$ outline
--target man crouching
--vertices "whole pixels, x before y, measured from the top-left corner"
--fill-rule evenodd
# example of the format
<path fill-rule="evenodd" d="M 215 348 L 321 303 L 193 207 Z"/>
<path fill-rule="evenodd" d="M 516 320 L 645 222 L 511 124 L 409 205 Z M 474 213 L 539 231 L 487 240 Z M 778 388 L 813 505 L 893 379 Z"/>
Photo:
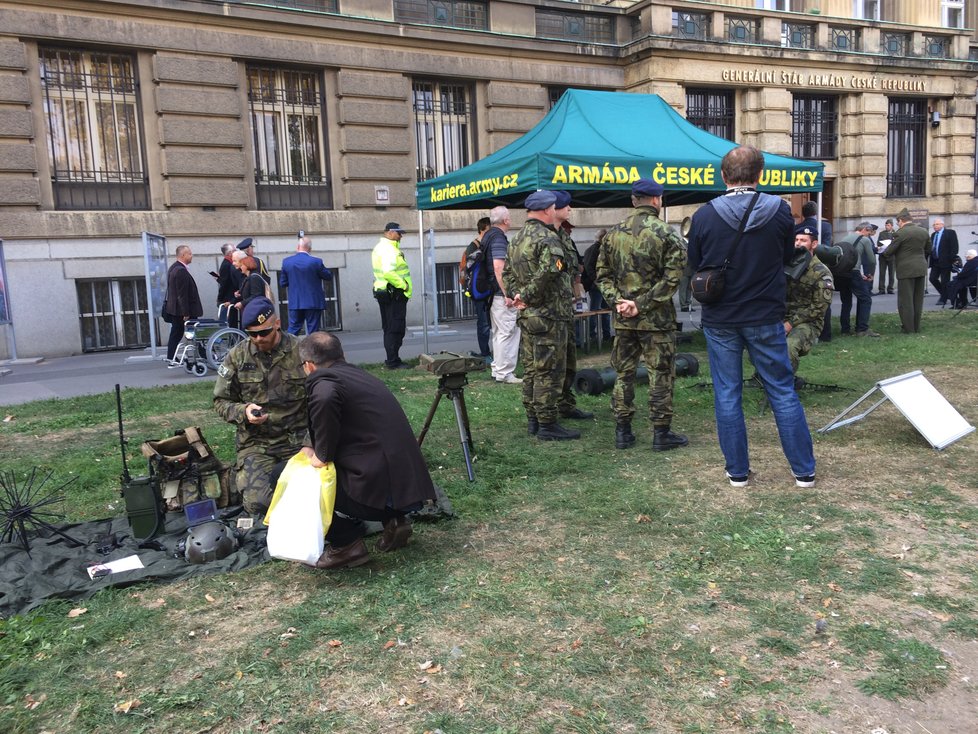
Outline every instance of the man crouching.
<path fill-rule="evenodd" d="M 313 332 L 302 341 L 299 351 L 306 377 L 309 434 L 312 446 L 311 464 L 317 468 L 333 461 L 337 476 L 335 511 L 326 538 L 328 546 L 316 564 L 318 568 L 335 569 L 361 565 L 370 558 L 363 538 L 365 531 L 361 520 L 380 521 L 385 528 L 376 548 L 382 552 L 404 547 L 413 530 L 407 514 L 436 497 L 430 475 L 407 418 L 395 397 L 381 380 L 346 362 L 339 339 L 329 332 Z"/>

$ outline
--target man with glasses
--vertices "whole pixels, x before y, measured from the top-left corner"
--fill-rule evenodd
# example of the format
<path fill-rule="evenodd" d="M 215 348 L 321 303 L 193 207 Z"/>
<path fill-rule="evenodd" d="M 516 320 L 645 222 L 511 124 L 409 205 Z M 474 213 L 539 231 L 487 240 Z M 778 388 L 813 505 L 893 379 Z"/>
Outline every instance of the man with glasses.
<path fill-rule="evenodd" d="M 213 400 L 215 410 L 225 420 L 236 425 L 236 488 L 242 494 L 245 511 L 254 515 L 263 515 L 270 503 L 275 482 L 286 461 L 302 449 L 307 432 L 305 374 L 299 354 L 299 338 L 281 330 L 273 303 L 262 295 L 251 300 L 242 311 L 242 327 L 250 337 L 231 349 L 218 371 Z"/>

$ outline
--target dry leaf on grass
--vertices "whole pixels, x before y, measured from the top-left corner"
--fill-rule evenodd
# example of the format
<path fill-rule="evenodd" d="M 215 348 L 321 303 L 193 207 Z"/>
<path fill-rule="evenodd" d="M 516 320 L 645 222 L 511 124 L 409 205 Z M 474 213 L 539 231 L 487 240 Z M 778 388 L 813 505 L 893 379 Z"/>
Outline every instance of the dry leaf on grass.
<path fill-rule="evenodd" d="M 130 700 L 118 703 L 114 705 L 113 709 L 115 713 L 127 714 L 134 709 L 141 705 L 141 701 L 138 699 L 130 699 Z"/>
<path fill-rule="evenodd" d="M 335 639 L 331 640 L 329 640 L 327 644 L 329 646 L 334 648 L 342 646 L 342 641 Z"/>
<path fill-rule="evenodd" d="M 29 710 L 33 710 L 39 707 L 47 698 L 46 694 L 42 694 L 36 698 L 31 694 L 27 694 L 25 697 L 25 708 Z"/>
<path fill-rule="evenodd" d="M 4 419 L 3 420 L 4 423 L 9 423 L 14 421 L 14 416 L 12 415 L 6 415 Z"/>
<path fill-rule="evenodd" d="M 207 593 L 205 595 L 205 600 L 210 603 L 214 603 L 216 600 L 211 594 Z"/>
<path fill-rule="evenodd" d="M 397 643 L 396 640 L 389 640 L 384 644 L 383 648 L 384 650 L 388 650 L 394 647 L 396 647 Z"/>
<path fill-rule="evenodd" d="M 67 614 L 67 618 L 75 618 L 81 616 L 87 612 L 87 608 L 72 608 Z"/>
<path fill-rule="evenodd" d="M 117 670 L 114 675 L 117 679 L 124 679 L 128 676 L 125 672 Z"/>

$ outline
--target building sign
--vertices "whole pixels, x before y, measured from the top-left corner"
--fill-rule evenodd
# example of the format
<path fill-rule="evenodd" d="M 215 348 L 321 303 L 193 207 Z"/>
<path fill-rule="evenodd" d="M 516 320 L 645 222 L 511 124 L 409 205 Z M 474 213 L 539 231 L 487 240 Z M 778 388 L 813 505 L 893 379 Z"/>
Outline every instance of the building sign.
<path fill-rule="evenodd" d="M 913 92 L 926 92 L 926 83 L 924 79 L 884 77 L 851 73 L 842 74 L 822 73 L 808 73 L 777 69 L 724 69 L 721 73 L 721 80 L 725 82 L 735 82 L 757 85 L 783 86 L 799 89 L 824 89 Z"/>

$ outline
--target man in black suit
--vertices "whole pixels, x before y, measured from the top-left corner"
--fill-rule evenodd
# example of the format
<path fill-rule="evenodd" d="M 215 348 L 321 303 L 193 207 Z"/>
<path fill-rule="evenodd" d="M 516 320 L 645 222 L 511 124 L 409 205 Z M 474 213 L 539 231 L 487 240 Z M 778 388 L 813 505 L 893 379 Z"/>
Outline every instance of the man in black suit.
<path fill-rule="evenodd" d="M 228 319 L 228 325 L 238 329 L 240 321 L 240 311 L 232 306 L 240 300 L 235 294 L 240 290 L 242 278 L 240 271 L 234 265 L 232 255 L 236 248 L 232 243 L 225 243 L 222 247 L 223 258 L 218 273 L 218 285 L 217 302 L 218 306 L 227 305 Z"/>
<path fill-rule="evenodd" d="M 167 360 L 172 361 L 177 347 L 184 336 L 184 325 L 186 321 L 199 318 L 203 312 L 195 280 L 188 269 L 194 255 L 188 245 L 179 245 L 176 249 L 176 260 L 168 270 L 167 289 L 163 310 L 171 326 L 167 349 Z"/>
<path fill-rule="evenodd" d="M 947 303 L 947 287 L 951 277 L 952 264 L 958 255 L 958 239 L 955 231 L 944 227 L 943 219 L 937 218 L 932 226 L 934 231 L 931 237 L 932 249 L 929 262 L 930 268 L 930 282 L 935 288 L 939 296 L 937 305 L 942 306 Z"/>
<path fill-rule="evenodd" d="M 335 569 L 360 565 L 370 559 L 363 539 L 364 529 L 359 520 L 382 521 L 384 529 L 376 548 L 384 553 L 405 546 L 413 529 L 406 515 L 436 497 L 430 475 L 408 420 L 396 398 L 381 380 L 345 360 L 339 339 L 331 333 L 319 331 L 308 335 L 300 344 L 299 353 L 305 373 L 311 448 L 303 449 L 315 468 L 334 462 L 337 480 L 334 516 L 326 536 L 329 545 L 316 564 L 319 569 Z"/>

